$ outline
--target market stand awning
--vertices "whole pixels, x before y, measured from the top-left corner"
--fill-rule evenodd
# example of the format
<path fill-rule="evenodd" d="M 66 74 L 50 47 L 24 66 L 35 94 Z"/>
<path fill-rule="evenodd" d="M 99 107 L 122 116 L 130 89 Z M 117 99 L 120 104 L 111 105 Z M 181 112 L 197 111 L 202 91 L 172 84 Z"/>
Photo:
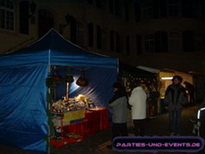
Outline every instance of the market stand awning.
<path fill-rule="evenodd" d="M 130 74 L 135 77 L 144 78 L 153 78 L 157 75 L 155 73 L 151 72 L 135 67 L 122 62 L 119 62 L 119 71 L 122 76 Z"/>
<path fill-rule="evenodd" d="M 136 67 L 142 70 L 144 70 L 151 73 L 156 73 L 154 74 L 160 73 L 160 70 L 158 69 L 144 66 L 139 65 L 141 66 L 138 66 Z"/>

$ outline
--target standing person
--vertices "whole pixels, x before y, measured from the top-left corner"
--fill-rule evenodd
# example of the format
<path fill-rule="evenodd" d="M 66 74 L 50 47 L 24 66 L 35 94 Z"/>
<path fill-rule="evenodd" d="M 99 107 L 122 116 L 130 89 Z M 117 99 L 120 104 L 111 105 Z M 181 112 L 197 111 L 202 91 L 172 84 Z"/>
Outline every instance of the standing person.
<path fill-rule="evenodd" d="M 127 124 L 128 118 L 128 112 L 127 101 L 127 97 L 125 89 L 120 83 L 114 83 L 113 86 L 114 95 L 113 96 L 109 102 L 109 107 L 111 108 L 112 112 L 112 141 L 115 137 L 120 136 L 128 136 Z M 106 147 L 110 148 L 113 146 L 109 145 Z"/>
<path fill-rule="evenodd" d="M 132 114 L 132 118 L 134 126 L 134 134 L 137 135 L 144 136 L 145 127 L 144 126 L 145 121 L 146 117 L 146 106 L 147 96 L 140 83 L 137 83 L 134 89 L 133 89 L 129 98 L 129 103 L 132 107 L 131 112 Z"/>
<path fill-rule="evenodd" d="M 184 106 L 187 102 L 187 97 L 185 88 L 181 85 L 183 79 L 181 76 L 175 75 L 172 80 L 172 84 L 168 86 L 166 90 L 165 95 L 164 103 L 168 106 L 169 116 L 170 128 L 171 134 L 169 135 L 180 135 L 181 131 L 181 115 L 183 104 Z"/>

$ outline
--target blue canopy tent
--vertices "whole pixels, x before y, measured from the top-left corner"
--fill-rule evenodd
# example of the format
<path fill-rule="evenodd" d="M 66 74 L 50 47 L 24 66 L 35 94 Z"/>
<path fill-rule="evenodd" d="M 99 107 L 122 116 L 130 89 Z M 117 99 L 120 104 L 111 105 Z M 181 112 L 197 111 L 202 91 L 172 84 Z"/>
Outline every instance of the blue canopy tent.
<path fill-rule="evenodd" d="M 41 152 L 46 152 L 47 148 L 48 123 L 47 108 L 48 110 L 47 95 L 48 88 L 46 85 L 46 80 L 50 72 L 51 66 L 70 66 L 75 74 L 74 79 L 78 78 L 80 74 L 79 68 L 84 69 L 90 84 L 85 88 L 77 87 L 72 83 L 70 90 L 70 97 L 74 96 L 80 93 L 85 94 L 96 106 L 106 107 L 108 106 L 108 102 L 112 95 L 112 84 L 116 81 L 118 69 L 118 59 L 92 53 L 77 46 L 65 39 L 57 32 L 52 28 L 47 34 L 40 39 L 29 46 L 11 54 L 0 55 L 0 144 L 6 144 L 18 147 L 24 150 L 29 150 Z"/>

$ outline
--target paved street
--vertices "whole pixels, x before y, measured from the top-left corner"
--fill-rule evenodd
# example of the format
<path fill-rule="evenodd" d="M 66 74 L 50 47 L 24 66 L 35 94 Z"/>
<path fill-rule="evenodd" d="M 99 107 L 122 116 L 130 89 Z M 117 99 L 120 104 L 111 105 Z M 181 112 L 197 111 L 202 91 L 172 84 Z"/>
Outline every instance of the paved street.
<path fill-rule="evenodd" d="M 98 132 L 92 135 L 93 136 L 88 136 L 84 141 L 77 143 L 66 145 L 62 147 L 51 147 L 50 149 L 50 153 L 53 154 L 66 154 L 70 153 L 79 154 L 102 154 L 106 153 L 107 154 L 113 154 L 120 153 L 107 148 L 108 147 L 106 146 L 110 144 L 111 130 L 109 129 L 104 131 Z M 168 121 L 167 117 L 168 117 L 167 113 L 165 113 L 161 115 L 156 116 L 158 117 L 148 119 L 146 123 L 146 136 L 169 136 L 168 125 Z M 190 119 L 194 119 L 196 118 L 196 114 L 197 108 L 196 106 L 192 107 L 187 107 L 183 110 L 182 115 L 183 127 L 183 131 L 182 135 L 185 136 L 192 136 L 192 125 L 193 125 L 190 121 Z M 34 152 L 23 151 L 12 147 L 1 145 L 0 146 L 0 154 L 31 154 Z M 130 131 L 129 135 L 133 135 L 131 131 Z M 160 153 L 160 154 L 164 154 L 167 152 L 162 152 L 164 153 Z M 204 151 L 199 153 L 204 153 Z M 139 151 L 138 154 L 140 154 Z"/>

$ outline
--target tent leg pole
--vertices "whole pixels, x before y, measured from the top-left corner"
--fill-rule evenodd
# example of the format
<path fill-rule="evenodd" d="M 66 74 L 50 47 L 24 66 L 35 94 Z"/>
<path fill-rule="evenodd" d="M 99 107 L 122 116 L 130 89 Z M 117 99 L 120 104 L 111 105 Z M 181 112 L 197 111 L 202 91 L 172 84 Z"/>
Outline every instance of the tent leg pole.
<path fill-rule="evenodd" d="M 69 98 L 69 86 L 70 86 L 68 82 L 66 84 L 66 100 L 70 99 Z"/>
<path fill-rule="evenodd" d="M 47 99 L 48 103 L 47 101 L 48 105 L 47 108 L 48 122 L 48 128 L 47 143 L 47 154 L 50 154 L 50 134 L 51 136 L 50 129 L 50 123 L 51 119 L 50 115 L 51 105 L 51 100 L 48 101 Z M 48 91 L 47 96 L 48 94 L 47 98 L 48 96 L 51 97 L 51 87 L 48 87 Z M 49 60 L 48 74 L 51 74 L 51 67 L 50 62 Z M 49 57 L 50 55 L 50 50 L 49 52 Z"/>

